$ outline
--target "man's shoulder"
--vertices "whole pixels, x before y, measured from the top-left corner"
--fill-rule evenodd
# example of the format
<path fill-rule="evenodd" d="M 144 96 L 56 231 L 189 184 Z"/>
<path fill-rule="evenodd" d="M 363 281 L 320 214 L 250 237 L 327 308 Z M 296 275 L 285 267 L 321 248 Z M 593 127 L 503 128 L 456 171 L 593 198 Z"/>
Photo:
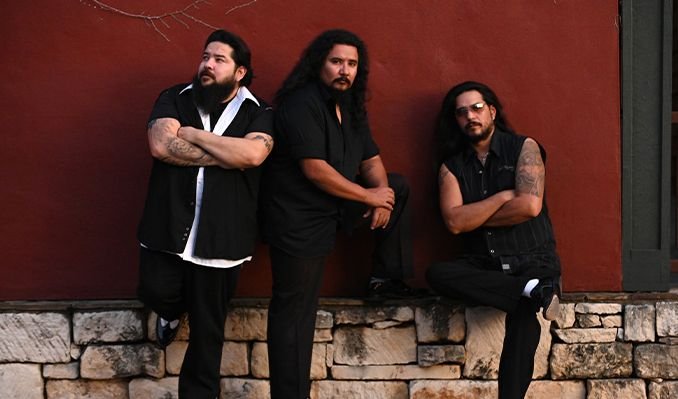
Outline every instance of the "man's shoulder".
<path fill-rule="evenodd" d="M 297 106 L 305 104 L 319 103 L 322 102 L 322 96 L 319 88 L 316 83 L 308 83 L 287 94 L 280 104 L 280 107 L 293 106 Z"/>
<path fill-rule="evenodd" d="M 177 96 L 180 94 L 188 93 L 191 91 L 189 90 L 184 90 L 189 87 L 190 83 L 179 83 L 172 86 L 168 87 L 161 91 L 161 95 L 165 94 L 173 96 Z"/>

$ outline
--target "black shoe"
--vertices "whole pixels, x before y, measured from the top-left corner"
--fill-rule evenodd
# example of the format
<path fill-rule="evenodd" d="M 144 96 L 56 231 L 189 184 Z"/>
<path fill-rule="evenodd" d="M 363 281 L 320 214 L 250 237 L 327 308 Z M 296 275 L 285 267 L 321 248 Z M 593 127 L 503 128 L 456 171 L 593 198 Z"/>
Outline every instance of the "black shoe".
<path fill-rule="evenodd" d="M 531 296 L 535 300 L 537 301 L 542 308 L 542 312 L 544 319 L 551 321 L 555 320 L 559 317 L 560 311 L 560 294 L 561 296 L 559 278 L 544 278 L 539 280 L 539 282 L 532 291 Z"/>
<path fill-rule="evenodd" d="M 401 280 L 389 279 L 388 280 L 371 282 L 368 287 L 368 291 L 367 300 L 374 300 L 397 299 L 418 298 L 426 296 L 430 293 L 425 289 L 413 288 L 409 286 Z"/>
<path fill-rule="evenodd" d="M 166 348 L 175 338 L 179 329 L 180 323 L 177 323 L 173 329 L 171 326 L 172 322 L 169 322 L 163 326 L 162 325 L 160 316 L 158 316 L 156 322 L 156 342 L 158 346 L 162 349 Z"/>

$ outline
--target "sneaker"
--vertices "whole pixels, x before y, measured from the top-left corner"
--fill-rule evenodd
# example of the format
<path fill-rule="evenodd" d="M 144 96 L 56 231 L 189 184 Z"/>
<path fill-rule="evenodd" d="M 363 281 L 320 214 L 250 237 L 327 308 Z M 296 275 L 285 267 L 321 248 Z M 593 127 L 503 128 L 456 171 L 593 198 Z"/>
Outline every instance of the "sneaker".
<path fill-rule="evenodd" d="M 540 280 L 536 287 L 532 290 L 531 297 L 535 299 L 541 306 L 544 319 L 551 321 L 555 320 L 559 317 L 560 311 L 560 294 L 561 296 L 559 278 L 545 278 Z"/>
<path fill-rule="evenodd" d="M 401 280 L 393 279 L 371 282 L 368 287 L 368 291 L 367 300 L 374 300 L 397 299 L 418 298 L 428 295 L 428 290 L 424 289 L 410 287 L 406 283 Z"/>
<path fill-rule="evenodd" d="M 156 322 L 156 342 L 158 346 L 162 349 L 166 348 L 175 338 L 179 329 L 180 323 L 176 320 L 174 320 L 178 322 L 170 321 L 163 325 L 161 321 L 161 317 L 158 316 Z M 173 323 L 176 326 L 172 327 Z"/>

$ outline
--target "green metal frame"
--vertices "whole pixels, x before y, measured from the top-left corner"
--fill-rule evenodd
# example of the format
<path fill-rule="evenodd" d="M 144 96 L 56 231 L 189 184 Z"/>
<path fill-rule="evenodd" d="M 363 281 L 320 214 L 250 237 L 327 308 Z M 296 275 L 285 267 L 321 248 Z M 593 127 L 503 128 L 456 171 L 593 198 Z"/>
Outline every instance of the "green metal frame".
<path fill-rule="evenodd" d="M 670 286 L 670 182 L 672 63 L 672 31 L 673 7 L 672 0 L 620 0 L 621 22 L 622 150 L 622 241 L 623 291 L 667 291 Z"/>

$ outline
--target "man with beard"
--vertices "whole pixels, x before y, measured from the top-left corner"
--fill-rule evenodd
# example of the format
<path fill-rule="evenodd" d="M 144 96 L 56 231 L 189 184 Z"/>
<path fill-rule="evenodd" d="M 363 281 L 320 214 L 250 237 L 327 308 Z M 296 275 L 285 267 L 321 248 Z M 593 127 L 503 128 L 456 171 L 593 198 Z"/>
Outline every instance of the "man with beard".
<path fill-rule="evenodd" d="M 499 368 L 499 399 L 523 398 L 532 379 L 534 356 L 539 342 L 541 327 L 536 315 L 541 307 L 545 320 L 555 320 L 559 315 L 560 263 L 556 252 L 554 235 L 544 196 L 545 170 L 545 151 L 534 139 L 517 135 L 509 128 L 498 98 L 488 86 L 475 82 L 464 82 L 452 88 L 445 98 L 438 120 L 437 134 L 439 153 L 439 188 L 441 212 L 447 228 L 454 234 L 462 234 L 465 239 L 464 254 L 452 262 L 435 264 L 427 270 L 427 282 L 440 294 L 496 308 L 506 312 L 506 330 Z"/>
<path fill-rule="evenodd" d="M 159 346 L 164 348 L 175 338 L 181 314 L 188 313 L 190 337 L 179 379 L 179 398 L 213 399 L 219 395 L 220 362 L 222 353 L 227 305 L 234 292 L 241 265 L 251 259 L 255 244 L 258 189 L 262 170 L 260 166 L 273 147 L 272 110 L 247 89 L 252 77 L 250 50 L 242 39 L 229 32 L 217 30 L 207 38 L 198 71 L 191 84 L 180 84 L 163 91 L 157 99 L 148 123 L 148 137 L 153 163 L 145 207 L 138 231 L 138 237 L 141 244 L 139 298 L 158 315 L 156 333 Z"/>
<path fill-rule="evenodd" d="M 263 225 L 264 238 L 270 245 L 273 281 L 273 294 L 269 308 L 268 331 L 268 348 L 272 399 L 298 399 L 308 397 L 310 388 L 309 377 L 317 303 L 325 259 L 333 248 L 337 229 L 342 228 L 349 231 L 362 219 L 375 231 L 376 245 L 369 294 L 372 299 L 409 297 L 417 293 L 401 280 L 411 274 L 412 259 L 407 210 L 408 187 L 401 175 L 387 174 L 369 128 L 365 107 L 368 67 L 367 51 L 363 43 L 355 34 L 342 30 L 332 30 L 323 33 L 311 43 L 276 95 L 277 105 L 275 123 L 277 145 L 266 172 L 262 197 Z"/>

